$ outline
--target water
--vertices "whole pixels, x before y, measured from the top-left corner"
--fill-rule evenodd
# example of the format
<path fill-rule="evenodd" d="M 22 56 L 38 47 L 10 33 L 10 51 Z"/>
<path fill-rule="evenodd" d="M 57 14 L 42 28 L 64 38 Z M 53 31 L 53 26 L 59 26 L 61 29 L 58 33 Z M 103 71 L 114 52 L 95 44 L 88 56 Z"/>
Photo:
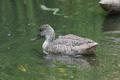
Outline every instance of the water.
<path fill-rule="evenodd" d="M 119 16 L 113 17 L 111 20 L 111 16 L 107 17 L 105 17 L 106 13 L 102 10 L 98 3 L 98 0 L 74 0 L 76 1 L 70 0 L 69 1 L 63 0 L 16 0 L 1 0 L 0 5 L 0 79 L 3 80 L 58 80 L 119 80 L 120 70 L 119 72 L 120 64 L 120 52 L 119 33 L 115 33 L 115 34 L 108 31 L 119 31 Z M 90 38 L 94 40 L 100 44 L 97 49 L 96 52 L 96 56 L 81 56 L 78 58 L 64 57 L 66 56 L 60 57 L 55 57 L 47 56 L 46 55 L 47 59 L 45 57 L 42 51 L 42 50 L 41 46 L 44 40 L 45 39 L 41 39 L 37 41 L 31 41 L 32 38 L 36 36 L 39 26 L 46 23 L 50 24 L 54 28 L 56 32 L 56 36 L 71 33 L 76 35 Z M 102 31 L 103 26 L 107 32 L 102 32 Z M 117 25 L 116 29 L 111 25 Z M 113 24 L 110 23 L 115 23 Z M 116 40 L 117 37 L 117 42 Z"/>

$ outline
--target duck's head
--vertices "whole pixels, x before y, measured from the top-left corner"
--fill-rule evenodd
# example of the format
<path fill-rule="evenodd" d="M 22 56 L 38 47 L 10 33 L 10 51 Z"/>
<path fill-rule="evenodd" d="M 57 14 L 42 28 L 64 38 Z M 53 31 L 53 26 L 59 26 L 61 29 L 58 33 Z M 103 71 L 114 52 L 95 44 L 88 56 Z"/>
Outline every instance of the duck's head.
<path fill-rule="evenodd" d="M 40 27 L 38 31 L 38 36 L 45 37 L 53 34 L 54 32 L 53 28 L 48 24 L 45 24 L 41 26 Z"/>
<path fill-rule="evenodd" d="M 53 28 L 48 24 L 43 24 L 45 25 L 40 26 L 40 28 L 39 28 L 37 37 L 39 38 L 44 37 L 48 39 L 48 38 L 52 38 L 52 40 L 55 36 L 55 33 Z"/>
<path fill-rule="evenodd" d="M 43 24 L 45 25 L 40 26 L 39 30 L 38 28 L 38 33 L 36 37 L 32 38 L 31 41 L 37 40 L 43 37 L 44 37 L 48 40 L 51 41 L 55 39 L 55 33 L 53 28 L 48 24 Z"/>

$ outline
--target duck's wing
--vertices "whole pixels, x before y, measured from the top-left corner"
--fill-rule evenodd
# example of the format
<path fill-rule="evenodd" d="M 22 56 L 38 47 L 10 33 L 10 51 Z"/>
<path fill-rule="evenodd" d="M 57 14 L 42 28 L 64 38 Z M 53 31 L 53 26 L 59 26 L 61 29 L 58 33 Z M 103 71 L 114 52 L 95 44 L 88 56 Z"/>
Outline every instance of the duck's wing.
<path fill-rule="evenodd" d="M 78 40 L 68 39 L 56 39 L 55 42 L 54 40 L 52 44 L 55 45 L 59 45 L 57 44 L 61 45 L 72 46 L 79 46 L 85 43 Z"/>
<path fill-rule="evenodd" d="M 61 36 L 57 39 L 56 39 L 55 43 L 61 43 L 68 44 L 79 45 L 89 43 L 96 43 L 96 42 L 90 39 L 77 36 L 72 34 L 67 34 L 69 35 Z"/>

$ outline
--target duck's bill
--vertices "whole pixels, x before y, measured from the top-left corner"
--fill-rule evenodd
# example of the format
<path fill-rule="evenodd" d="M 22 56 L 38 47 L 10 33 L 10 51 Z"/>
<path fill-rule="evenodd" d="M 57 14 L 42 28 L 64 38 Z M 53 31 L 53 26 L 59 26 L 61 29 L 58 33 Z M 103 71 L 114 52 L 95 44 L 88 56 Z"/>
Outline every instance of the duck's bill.
<path fill-rule="evenodd" d="M 41 37 L 42 36 L 38 35 L 37 36 L 31 39 L 31 41 L 39 40 Z"/>
<path fill-rule="evenodd" d="M 33 41 L 40 39 L 36 37 L 35 37 L 30 40 Z"/>

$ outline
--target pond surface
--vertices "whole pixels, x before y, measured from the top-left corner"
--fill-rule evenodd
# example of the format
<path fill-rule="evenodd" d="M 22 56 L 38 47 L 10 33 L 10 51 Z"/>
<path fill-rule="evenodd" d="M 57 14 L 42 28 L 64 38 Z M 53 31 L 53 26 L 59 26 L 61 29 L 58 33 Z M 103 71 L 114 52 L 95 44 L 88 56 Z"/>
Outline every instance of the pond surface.
<path fill-rule="evenodd" d="M 0 80 L 119 80 L 120 78 L 120 26 L 119 19 L 120 21 L 120 16 L 118 15 L 112 16 L 110 15 L 106 16 L 106 14 L 101 8 L 98 3 L 99 0 L 68 0 L 32 0 L 1 0 L 0 5 Z M 81 56 L 78 58 L 69 57 L 65 56 L 49 56 L 51 55 L 44 56 L 41 46 L 44 40 L 45 39 L 41 39 L 37 41 L 31 41 L 32 38 L 36 36 L 39 26 L 46 23 L 50 24 L 54 28 L 56 32 L 56 36 L 61 35 L 67 34 L 71 33 L 80 36 L 87 37 L 94 40 L 99 43 L 99 47 L 98 45 L 96 52 L 96 55 L 86 56 Z"/>

